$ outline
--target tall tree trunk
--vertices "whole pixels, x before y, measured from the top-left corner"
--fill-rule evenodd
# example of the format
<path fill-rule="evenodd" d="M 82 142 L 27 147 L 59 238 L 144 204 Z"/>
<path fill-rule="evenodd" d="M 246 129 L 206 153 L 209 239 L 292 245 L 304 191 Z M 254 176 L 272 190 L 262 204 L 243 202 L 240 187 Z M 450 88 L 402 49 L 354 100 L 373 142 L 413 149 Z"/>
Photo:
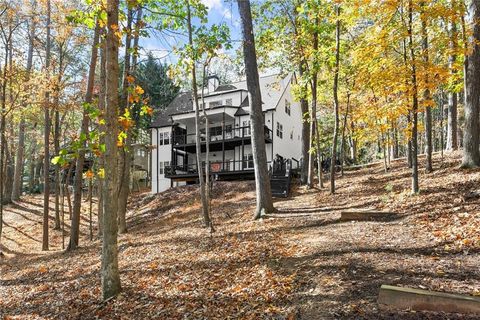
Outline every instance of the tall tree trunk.
<path fill-rule="evenodd" d="M 355 164 L 357 163 L 357 140 L 355 137 L 355 122 L 353 121 L 351 121 L 350 126 L 351 131 L 350 134 L 350 154 L 352 162 Z"/>
<path fill-rule="evenodd" d="M 9 143 L 11 144 L 6 144 L 5 149 L 5 156 L 6 154 L 5 163 L 5 178 L 3 182 L 4 184 L 4 198 L 3 200 L 4 204 L 10 204 L 12 201 L 11 196 L 12 192 L 14 171 L 15 171 L 13 157 L 13 147 L 14 149 L 13 143 Z M 10 137 L 13 137 L 13 130 L 10 130 Z M 10 121 L 10 127 L 12 124 L 13 120 Z"/>
<path fill-rule="evenodd" d="M 317 166 L 318 184 L 319 188 L 323 189 L 324 186 L 323 183 L 322 160 L 321 150 L 320 145 L 320 123 L 319 119 L 316 119 L 314 128 L 315 132 L 315 137 L 317 162 Z"/>
<path fill-rule="evenodd" d="M 55 167 L 55 226 L 54 230 L 60 230 L 61 226 L 60 215 L 60 185 L 61 181 L 60 180 L 60 171 L 61 169 L 58 163 Z M 56 156 L 60 153 L 60 146 L 59 142 L 60 138 L 60 120 L 59 111 L 55 109 L 54 116 L 54 150 Z"/>
<path fill-rule="evenodd" d="M 120 187 L 118 199 L 118 219 L 119 233 L 127 233 L 126 219 L 127 203 L 129 192 L 131 161 L 131 149 L 133 128 L 126 131 L 127 137 L 125 140 L 125 144 L 120 151 L 119 165 Z M 131 50 L 132 34 L 133 12 L 132 8 L 128 8 L 127 17 L 127 30 L 125 44 L 124 65 L 123 76 L 121 109 L 119 113 L 123 114 L 124 110 L 130 108 L 128 100 L 129 95 L 128 90 L 129 85 L 128 78 L 131 73 Z"/>
<path fill-rule="evenodd" d="M 308 180 L 309 156 L 309 149 L 310 145 L 309 143 L 310 135 L 309 114 L 308 101 L 306 98 L 302 97 L 300 101 L 302 116 L 302 156 L 301 179 L 301 184 L 303 185 L 307 184 Z M 304 73 L 304 62 L 299 65 L 299 75 L 301 79 Z"/>
<path fill-rule="evenodd" d="M 1 98 L 0 121 L 0 255 L 2 255 L 1 248 L 1 239 L 3 228 L 3 216 L 4 194 L 4 184 L 5 174 L 4 165 L 6 138 L 5 132 L 6 128 L 6 99 L 7 77 L 7 73 L 8 61 L 9 55 L 10 39 L 4 37 L 4 48 L 5 52 L 2 79 L 0 79 L 1 83 Z"/>
<path fill-rule="evenodd" d="M 15 160 L 15 168 L 13 184 L 12 193 L 12 201 L 18 201 L 22 192 L 23 169 L 24 163 L 25 138 L 25 129 L 26 125 L 24 117 L 20 121 L 18 131 L 18 142 L 16 155 Z"/>
<path fill-rule="evenodd" d="M 49 230 L 48 226 L 49 220 L 49 209 L 50 187 L 50 132 L 51 128 L 50 113 L 50 93 L 48 88 L 45 93 L 44 112 L 45 123 L 44 126 L 44 180 L 43 223 L 42 250 L 49 250 Z M 48 78 L 50 73 L 51 38 L 51 5 L 50 0 L 47 0 L 47 21 L 46 27 L 47 31 L 46 48 L 45 68 Z"/>
<path fill-rule="evenodd" d="M 457 135 L 458 127 L 457 111 L 458 105 L 458 95 L 456 92 L 450 91 L 448 97 L 448 109 L 447 132 L 447 139 L 446 150 L 458 150 L 458 139 Z M 455 65 L 457 58 L 456 51 L 458 46 L 457 41 L 457 26 L 455 21 L 450 21 L 449 25 L 450 41 L 450 47 L 451 53 L 448 60 L 450 72 L 453 77 L 456 73 Z M 451 0 L 452 6 L 455 6 L 455 1 Z"/>
<path fill-rule="evenodd" d="M 100 63 L 99 96 L 98 108 L 101 113 L 105 115 L 106 109 L 105 107 L 106 97 L 106 42 L 104 38 L 105 30 L 104 28 L 101 28 L 100 33 L 100 39 L 102 39 L 100 47 L 101 56 Z M 97 181 L 98 185 L 99 194 L 98 201 L 98 210 L 97 214 L 98 226 L 98 236 L 101 240 L 103 231 L 103 225 L 104 199 L 104 182 L 102 177 L 98 177 Z M 104 169 L 105 166 L 105 156 L 103 153 L 99 158 L 99 166 Z M 105 132 L 105 127 L 101 124 L 99 124 L 99 129 L 101 132 Z M 105 143 L 103 135 L 100 138 L 100 143 L 104 144 Z"/>
<path fill-rule="evenodd" d="M 108 299 L 116 295 L 120 292 L 121 288 L 118 266 L 118 248 L 117 244 L 118 230 L 117 217 L 118 203 L 117 199 L 119 190 L 118 163 L 118 153 L 117 142 L 119 129 L 118 128 L 118 112 L 119 100 L 118 93 L 120 72 L 118 63 L 119 43 L 116 33 L 118 29 L 119 0 L 107 0 L 107 24 L 106 47 L 106 101 L 105 124 L 105 147 L 106 145 L 105 158 L 110 160 L 105 162 L 104 206 L 102 254 L 101 276 L 102 284 L 102 295 L 104 300 Z"/>
<path fill-rule="evenodd" d="M 196 73 L 196 61 L 193 61 L 191 66 L 192 86 L 192 90 L 193 102 L 195 110 L 195 119 L 196 141 L 196 156 L 198 176 L 199 177 L 200 193 L 202 205 L 202 214 L 205 226 L 210 228 L 211 222 L 209 214 L 209 204 L 208 200 L 206 196 L 206 187 L 202 165 L 201 153 L 200 120 L 198 92 Z M 193 48 L 193 34 L 191 14 L 190 0 L 187 0 L 187 25 L 188 29 L 189 45 Z"/>
<path fill-rule="evenodd" d="M 64 62 L 63 44 L 59 46 L 59 62 L 58 66 L 57 87 L 55 91 L 55 95 L 54 106 L 55 109 L 54 114 L 54 151 L 55 155 L 59 155 L 60 151 L 60 145 L 61 129 L 59 108 L 60 100 L 60 86 L 63 76 L 63 60 Z M 61 226 L 60 215 L 60 190 L 61 186 L 60 175 L 61 169 L 58 163 L 55 167 L 55 230 L 60 230 Z"/>
<path fill-rule="evenodd" d="M 11 197 L 12 193 L 14 170 L 15 172 L 14 166 L 13 155 L 14 143 L 13 139 L 14 135 L 13 124 L 13 116 L 10 116 L 9 127 L 9 132 L 10 142 L 6 141 L 5 148 L 5 179 L 3 179 L 4 187 L 4 191 L 3 200 L 4 204 L 10 204 L 12 201 Z M 9 69 L 9 74 L 11 75 L 9 80 L 10 84 L 9 89 L 9 97 L 10 111 L 14 106 L 13 79 L 13 44 L 11 44 L 9 52 L 9 57 L 10 62 Z"/>
<path fill-rule="evenodd" d="M 480 0 L 473 0 L 470 5 L 469 11 L 473 21 L 473 29 L 472 42 L 473 51 L 468 57 L 468 67 L 466 75 L 466 91 L 465 118 L 464 141 L 464 147 L 462 163 L 462 167 L 476 167 L 480 166 L 479 137 L 479 132 L 480 128 L 479 124 L 480 100 L 480 48 L 479 44 L 480 38 Z"/>
<path fill-rule="evenodd" d="M 210 150 L 210 142 L 209 121 L 206 109 L 205 97 L 204 93 L 205 89 L 205 85 L 203 85 L 201 92 L 202 105 L 203 115 L 205 119 L 205 137 L 206 141 L 205 164 L 205 185 L 206 183 L 205 196 L 208 204 L 207 208 L 210 221 L 210 231 L 214 233 L 214 228 L 213 223 L 211 219 L 211 197 L 210 190 L 211 184 L 209 156 Z M 203 66 L 202 77 L 202 84 L 206 84 L 206 65 L 210 62 L 208 62 Z M 225 130 L 224 123 L 222 123 L 222 132 Z"/>
<path fill-rule="evenodd" d="M 412 168 L 412 139 L 410 134 L 408 136 L 406 151 L 407 164 L 408 168 Z M 403 44 L 403 58 L 405 67 L 408 68 L 407 50 L 407 46 L 406 41 L 404 38 L 402 42 Z M 407 127 L 410 125 L 411 121 L 411 111 L 408 111 L 408 112 L 406 116 Z M 406 78 L 405 83 L 406 87 L 408 87 L 409 83 L 407 79 Z M 403 18 L 403 7 L 402 9 L 402 20 Z"/>
<path fill-rule="evenodd" d="M 338 134 L 339 124 L 339 111 L 338 88 L 339 69 L 340 61 L 340 4 L 336 4 L 336 14 L 337 18 L 336 25 L 336 44 L 335 63 L 334 78 L 333 87 L 334 109 L 334 129 L 331 154 L 330 179 L 330 193 L 333 194 L 335 193 L 335 175 L 336 169 L 337 147 Z"/>
<path fill-rule="evenodd" d="M 433 171 L 432 162 L 433 140 L 432 133 L 432 111 L 430 105 L 432 99 L 431 96 L 430 91 L 428 88 L 429 81 L 429 76 L 427 72 L 425 72 L 425 80 L 424 78 L 426 88 L 423 93 L 424 104 L 426 104 L 425 111 L 425 135 L 426 171 L 431 172 Z M 421 17 L 422 29 L 422 40 L 423 58 L 423 62 L 427 68 L 429 64 L 429 48 L 427 28 L 426 13 L 424 12 L 425 8 L 425 3 L 423 2 L 421 3 L 422 9 Z"/>
<path fill-rule="evenodd" d="M 444 125 L 445 112 L 444 108 L 445 96 L 443 90 L 442 88 L 441 92 L 441 96 L 440 101 L 441 101 L 440 122 L 440 148 L 441 158 L 443 162 L 444 154 L 444 144 L 445 146 L 444 139 L 445 134 Z"/>
<path fill-rule="evenodd" d="M 36 157 L 35 159 L 36 151 L 36 143 L 35 139 L 32 139 L 30 155 L 29 160 L 29 192 L 31 195 L 34 191 L 35 181 L 35 171 Z"/>
<path fill-rule="evenodd" d="M 76 162 L 74 181 L 74 193 L 73 210 L 70 239 L 67 250 L 73 250 L 77 248 L 79 244 L 79 237 L 80 217 L 82 192 L 83 170 L 85 159 L 86 138 L 88 134 L 89 118 L 86 108 L 84 108 L 81 129 L 80 137 L 82 137 L 80 150 L 79 150 Z M 97 61 L 99 37 L 99 26 L 97 22 L 94 34 L 91 57 L 90 61 L 88 78 L 85 99 L 85 104 L 89 104 L 92 103 L 96 63 Z M 118 196 L 114 199 L 118 199 Z"/>
<path fill-rule="evenodd" d="M 392 123 L 393 131 L 393 159 L 397 159 L 399 156 L 399 148 L 400 150 L 399 143 L 398 134 L 397 125 L 396 121 Z"/>
<path fill-rule="evenodd" d="M 142 25 L 143 11 L 141 6 L 139 6 L 137 10 L 136 16 L 135 31 L 133 45 L 133 51 L 131 69 L 133 74 L 135 75 L 135 72 L 137 68 L 137 64 L 139 53 L 138 55 L 139 45 L 140 31 L 142 27 Z"/>
<path fill-rule="evenodd" d="M 312 97 L 310 115 L 310 131 L 309 150 L 308 167 L 308 171 L 307 184 L 308 188 L 312 188 L 314 179 L 314 153 L 313 153 L 316 134 L 318 131 L 317 106 L 317 84 L 318 78 L 316 72 L 318 71 L 314 68 L 312 76 L 310 83 L 312 93 Z M 318 37 L 318 33 L 316 30 L 313 34 L 313 49 L 315 53 L 318 49 L 319 42 Z M 323 183 L 322 178 L 319 182 L 320 187 L 323 188 Z M 316 18 L 315 22 L 317 26 L 320 19 Z M 320 168 L 321 173 L 321 163 L 316 167 Z M 320 150 L 317 150 L 317 154 L 320 154 Z"/>
<path fill-rule="evenodd" d="M 23 174 L 24 162 L 25 138 L 25 130 L 26 124 L 25 119 L 26 118 L 22 117 L 19 124 L 18 135 L 18 142 L 16 155 L 15 160 L 16 161 L 15 166 L 14 181 L 12 195 L 12 200 L 15 201 L 19 200 L 22 193 Z M 25 82 L 28 82 L 33 65 L 34 38 L 35 36 L 36 23 L 35 19 L 31 19 L 28 37 L 29 37 L 29 45 L 28 50 L 26 71 Z M 26 104 L 26 100 L 22 103 Z"/>
<path fill-rule="evenodd" d="M 347 99 L 346 110 L 344 116 L 342 125 L 341 144 L 341 150 L 340 148 L 341 154 L 341 175 L 343 178 L 344 174 L 345 154 L 345 148 L 346 136 L 345 138 L 346 132 L 347 121 L 350 105 L 350 98 L 351 94 L 349 91 L 347 94 Z"/>
<path fill-rule="evenodd" d="M 37 159 L 37 161 L 35 165 L 35 174 L 34 189 L 38 191 L 36 192 L 40 192 L 40 182 L 43 176 L 44 172 L 43 173 L 44 156 L 42 153 Z"/>
<path fill-rule="evenodd" d="M 250 112 L 252 148 L 253 154 L 256 189 L 256 211 L 254 215 L 255 219 L 261 218 L 263 214 L 274 212 L 270 183 L 268 174 L 265 141 L 265 134 L 264 129 L 265 125 L 262 107 L 262 103 L 257 64 L 255 45 L 251 12 L 250 1 L 238 1 L 238 7 L 242 23 L 243 43 L 243 49 L 246 75 L 250 101 Z"/>
<path fill-rule="evenodd" d="M 419 193 L 418 172 L 418 124 L 417 125 L 418 117 L 418 88 L 417 79 L 416 62 L 413 39 L 413 7 L 412 0 L 409 0 L 409 20 L 408 29 L 409 45 L 412 64 L 411 69 L 411 75 L 412 81 L 413 91 L 412 120 L 412 133 L 411 146 L 412 168 L 412 193 Z"/>

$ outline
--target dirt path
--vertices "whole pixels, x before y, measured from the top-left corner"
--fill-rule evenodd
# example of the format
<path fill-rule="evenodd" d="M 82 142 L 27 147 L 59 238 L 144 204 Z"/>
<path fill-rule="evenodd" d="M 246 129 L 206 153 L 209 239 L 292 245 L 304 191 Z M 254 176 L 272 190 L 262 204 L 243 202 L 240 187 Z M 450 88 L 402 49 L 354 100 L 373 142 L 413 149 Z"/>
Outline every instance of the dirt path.
<path fill-rule="evenodd" d="M 280 212 L 274 218 L 286 220 L 289 241 L 301 248 L 295 257 L 285 259 L 283 263 L 288 272 L 296 273 L 302 287 L 296 294 L 294 303 L 297 307 L 301 319 L 438 319 L 468 319 L 462 315 L 448 315 L 432 313 L 398 312 L 394 313 L 379 310 L 376 302 L 380 286 L 384 284 L 395 285 L 449 292 L 478 295 L 480 288 L 480 277 L 478 248 L 467 250 L 454 250 L 451 241 L 439 241 L 418 222 L 425 214 L 424 210 L 407 210 L 398 218 L 388 221 L 370 222 L 340 222 L 340 211 L 358 208 L 384 208 L 381 198 L 386 192 L 382 185 L 370 186 L 371 199 L 362 190 L 362 178 L 367 182 L 371 179 L 351 173 L 351 179 L 340 180 L 340 189 L 334 197 L 326 192 L 300 190 L 289 200 L 277 203 Z M 449 199 L 445 196 L 444 200 L 430 205 L 448 207 Z M 402 172 L 396 172 L 392 183 L 399 183 Z M 406 207 L 416 206 L 415 199 L 408 199 Z M 478 204 L 473 208 L 478 214 Z"/>

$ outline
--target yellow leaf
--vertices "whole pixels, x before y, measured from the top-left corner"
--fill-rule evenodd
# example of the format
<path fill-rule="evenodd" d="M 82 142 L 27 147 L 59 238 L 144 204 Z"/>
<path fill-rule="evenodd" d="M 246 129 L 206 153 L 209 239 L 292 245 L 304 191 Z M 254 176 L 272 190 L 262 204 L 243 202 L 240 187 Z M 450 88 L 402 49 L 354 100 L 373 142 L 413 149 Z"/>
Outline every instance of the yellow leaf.
<path fill-rule="evenodd" d="M 140 95 L 142 95 L 144 92 L 143 88 L 137 85 L 135 88 L 135 92 Z"/>
<path fill-rule="evenodd" d="M 132 83 L 136 80 L 135 79 L 133 76 L 129 75 L 128 75 L 126 79 L 127 79 L 127 82 L 131 84 Z"/>

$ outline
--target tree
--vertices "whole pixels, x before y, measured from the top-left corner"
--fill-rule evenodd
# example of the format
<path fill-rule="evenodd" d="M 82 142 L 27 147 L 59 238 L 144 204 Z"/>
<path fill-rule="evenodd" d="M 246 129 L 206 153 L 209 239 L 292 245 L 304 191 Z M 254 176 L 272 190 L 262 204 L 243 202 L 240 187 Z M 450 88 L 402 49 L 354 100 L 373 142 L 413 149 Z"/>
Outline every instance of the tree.
<path fill-rule="evenodd" d="M 25 136 L 26 119 L 23 116 L 20 121 L 19 127 L 17 151 L 15 159 L 16 160 L 15 167 L 14 180 L 12 194 L 12 201 L 18 201 L 22 192 L 22 182 L 24 162 Z M 33 64 L 34 41 L 36 30 L 36 20 L 31 17 L 29 23 L 29 30 L 28 35 L 29 43 L 28 50 L 26 71 L 25 76 L 25 82 L 28 83 Z M 34 12 L 32 9 L 32 16 Z M 26 105 L 26 98 L 24 102 Z"/>
<path fill-rule="evenodd" d="M 94 80 L 98 54 L 98 48 L 100 27 L 97 21 L 94 33 L 87 83 L 87 86 L 85 96 L 85 101 L 83 105 L 83 110 L 80 137 L 80 145 L 78 150 L 75 168 L 74 185 L 74 203 L 73 207 L 70 240 L 67 250 L 73 250 L 77 248 L 79 243 L 80 213 L 81 209 L 82 193 L 83 171 L 85 159 L 86 147 L 86 143 L 88 132 L 89 120 L 88 111 L 93 99 Z"/>
<path fill-rule="evenodd" d="M 449 93 L 448 100 L 447 141 L 446 148 L 448 150 L 458 150 L 457 133 L 458 127 L 457 120 L 458 95 L 456 89 L 452 88 Z M 449 69 L 453 79 L 454 84 L 457 72 L 455 65 L 457 61 L 457 56 L 456 52 L 458 47 L 458 42 L 457 35 L 458 37 L 457 28 L 456 17 L 452 16 L 449 22 L 450 52 L 448 60 Z M 456 0 L 450 0 L 452 8 L 454 8 L 456 4 Z"/>
<path fill-rule="evenodd" d="M 412 167 L 412 193 L 419 193 L 418 172 L 418 102 L 418 93 L 417 74 L 416 57 L 414 48 L 413 35 L 413 5 L 412 0 L 409 0 L 408 5 L 408 33 L 410 54 L 411 64 L 411 79 L 413 88 L 412 99 L 412 131 L 411 133 L 412 137 L 411 141 Z"/>
<path fill-rule="evenodd" d="M 480 127 L 479 123 L 480 97 L 480 48 L 479 44 L 480 38 L 480 0 L 473 0 L 470 5 L 469 12 L 472 18 L 473 28 L 473 33 L 471 43 L 472 51 L 468 57 L 468 68 L 466 74 L 466 90 L 465 119 L 464 142 L 464 147 L 462 163 L 462 167 L 476 167 L 480 166 L 480 154 L 479 150 L 480 140 L 479 133 Z"/>
<path fill-rule="evenodd" d="M 432 130 L 432 112 L 430 103 L 432 102 L 429 86 L 429 74 L 426 72 L 424 76 L 425 86 L 423 93 L 423 102 L 425 106 L 425 136 L 426 142 L 425 146 L 426 160 L 426 172 L 433 172 L 432 161 L 433 141 Z M 423 58 L 423 62 L 427 68 L 428 67 L 429 61 L 429 43 L 427 29 L 427 17 L 425 12 L 426 8 L 425 2 L 421 2 L 421 25 Z"/>
<path fill-rule="evenodd" d="M 334 131 L 333 136 L 331 157 L 330 172 L 330 193 L 333 194 L 335 193 L 335 180 L 337 152 L 337 145 L 339 125 L 339 110 L 338 87 L 339 70 L 340 60 L 340 20 L 340 4 L 336 4 L 336 14 L 337 18 L 336 25 L 336 45 L 335 60 L 334 79 L 333 83 L 334 117 L 335 120 L 334 125 Z"/>
<path fill-rule="evenodd" d="M 265 146 L 264 119 L 262 108 L 262 104 L 257 62 L 250 4 L 249 0 L 244 1 L 238 1 L 238 7 L 242 23 L 243 47 L 247 85 L 251 107 L 250 114 L 252 142 L 256 190 L 256 210 L 254 216 L 255 219 L 259 219 L 263 215 L 269 213 L 274 212 L 271 190 L 267 167 L 267 159 Z"/>
<path fill-rule="evenodd" d="M 129 193 L 131 162 L 131 154 L 132 150 L 131 146 L 132 142 L 132 136 L 133 130 L 130 128 L 126 130 L 126 136 L 125 143 L 120 152 L 119 165 L 119 174 L 120 188 L 118 198 L 118 219 L 119 233 L 126 233 L 127 231 L 126 219 L 127 203 Z M 131 72 L 131 57 L 133 10 L 130 2 L 127 2 L 127 20 L 125 42 L 125 46 L 124 63 L 121 100 L 121 108 L 120 113 L 129 112 L 130 110 L 129 97 L 128 87 L 129 89 L 129 77 L 132 77 Z"/>
<path fill-rule="evenodd" d="M 155 108 L 162 109 L 166 107 L 175 97 L 178 93 L 180 88 L 168 76 L 168 66 L 155 59 L 151 53 L 148 53 L 146 61 L 140 62 L 135 73 L 135 75 L 137 82 L 145 91 L 145 97 L 149 99 L 150 105 Z"/>
<path fill-rule="evenodd" d="M 104 128 L 105 138 L 105 157 L 109 161 L 105 161 L 104 198 L 103 225 L 102 260 L 101 272 L 102 288 L 102 295 L 104 300 L 112 297 L 120 293 L 121 287 L 118 266 L 118 251 L 117 242 L 118 232 L 117 217 L 118 203 L 117 199 L 119 190 L 118 163 L 118 149 L 117 145 L 119 128 L 117 122 L 119 102 L 118 92 L 120 75 L 118 62 L 119 44 L 119 39 L 117 35 L 119 27 L 119 0 L 107 0 L 107 5 L 106 9 L 107 17 L 106 51 L 106 93 L 105 124 Z"/>
<path fill-rule="evenodd" d="M 296 83 L 292 85 L 295 98 L 299 100 L 303 116 L 302 131 L 302 156 L 301 183 L 305 185 L 310 182 L 310 187 L 313 182 L 313 157 L 314 143 L 318 138 L 318 131 L 311 131 L 318 123 L 311 119 L 316 119 L 316 107 L 309 110 L 309 100 L 311 105 L 316 104 L 317 99 L 313 97 L 317 90 L 309 90 L 312 86 L 317 87 L 316 67 L 317 63 L 314 52 L 318 49 L 318 30 L 312 26 L 311 20 L 318 21 L 306 15 L 305 10 L 306 3 L 298 0 L 279 1 L 273 0 L 264 1 L 260 6 L 254 6 L 256 23 L 256 39 L 258 46 L 257 56 L 259 56 L 260 65 L 264 68 L 280 68 L 282 73 L 296 73 Z M 318 170 L 320 187 L 322 187 L 322 171 Z M 317 40 L 311 41 L 311 32 Z M 321 160 L 321 155 L 317 151 L 317 159 Z M 311 115 L 314 109 L 315 114 Z M 310 11 L 319 11 L 315 9 Z"/>
<path fill-rule="evenodd" d="M 44 165 L 43 169 L 44 175 L 44 180 L 43 225 L 42 250 L 47 251 L 49 248 L 49 209 L 50 187 L 50 132 L 51 128 L 50 109 L 50 90 L 48 87 L 45 93 L 44 112 Z M 47 0 L 46 7 L 47 5 L 47 13 L 46 28 L 47 32 L 46 43 L 46 47 L 45 70 L 48 78 L 50 72 L 51 38 L 51 1 Z"/>

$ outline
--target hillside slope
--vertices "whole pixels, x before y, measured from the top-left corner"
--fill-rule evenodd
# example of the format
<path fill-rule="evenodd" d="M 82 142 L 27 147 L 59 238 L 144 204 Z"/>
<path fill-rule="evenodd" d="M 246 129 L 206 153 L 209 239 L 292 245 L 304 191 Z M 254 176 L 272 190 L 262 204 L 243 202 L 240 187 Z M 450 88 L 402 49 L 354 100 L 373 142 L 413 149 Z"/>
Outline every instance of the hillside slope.
<path fill-rule="evenodd" d="M 61 232 L 52 231 L 51 252 L 41 253 L 41 197 L 31 197 L 6 209 L 3 241 L 5 256 L 0 262 L 0 316 L 22 319 L 198 319 L 310 319 L 392 318 L 407 319 L 447 317 L 439 314 L 402 312 L 393 313 L 380 311 L 376 302 L 379 286 L 384 283 L 477 295 L 480 290 L 479 253 L 479 199 L 475 193 L 480 181 L 480 170 L 458 170 L 459 158 L 455 153 L 442 161 L 436 157 L 434 174 L 420 174 L 421 194 L 414 196 L 409 195 L 409 173 L 401 161 L 395 162 L 389 173 L 384 173 L 381 165 L 350 172 L 338 180 L 338 193 L 332 196 L 325 190 L 295 188 L 291 198 L 275 202 L 279 212 L 261 221 L 251 221 L 254 204 L 254 184 L 250 182 L 219 182 L 214 185 L 213 216 L 216 231 L 213 235 L 201 225 L 199 197 L 195 186 L 171 189 L 159 195 L 137 194 L 131 197 L 128 221 L 129 233 L 119 237 L 121 279 L 124 292 L 116 298 L 103 304 L 100 300 L 100 242 L 88 240 L 88 220 L 82 219 L 82 248 L 73 254 L 61 252 Z M 339 211 L 353 208 L 369 208 L 386 209 L 401 213 L 400 218 L 381 222 L 340 222 Z M 449 318 L 465 318 L 448 314 Z"/>

